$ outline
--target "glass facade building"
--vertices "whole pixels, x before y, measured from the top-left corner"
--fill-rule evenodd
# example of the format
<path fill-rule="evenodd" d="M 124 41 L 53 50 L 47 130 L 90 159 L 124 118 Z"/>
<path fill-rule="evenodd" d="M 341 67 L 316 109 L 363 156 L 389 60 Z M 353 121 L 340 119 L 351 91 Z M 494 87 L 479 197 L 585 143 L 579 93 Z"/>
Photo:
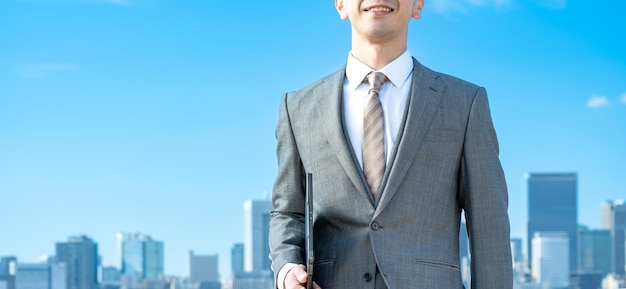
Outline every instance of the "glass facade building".
<path fill-rule="evenodd" d="M 578 263 L 577 259 L 578 249 L 577 190 L 577 175 L 574 173 L 532 173 L 527 175 L 528 203 L 528 217 L 527 236 L 528 260 L 533 260 L 532 238 L 536 232 L 566 232 L 569 242 L 569 267 L 571 271 L 576 271 Z M 532 262 L 528 265 L 533 266 Z"/>
<path fill-rule="evenodd" d="M 163 276 L 164 272 L 164 259 L 163 242 L 153 240 L 150 236 L 138 233 L 134 234 L 121 234 L 121 268 L 121 274 L 126 275 L 134 275 L 142 279 L 156 279 Z"/>
<path fill-rule="evenodd" d="M 542 288 L 559 289 L 570 289 L 570 283 L 569 248 L 568 234 L 565 232 L 537 232 L 533 234 L 532 243 L 532 249 L 533 253 L 532 266 L 532 276 L 536 283 L 541 284 Z"/>
<path fill-rule="evenodd" d="M 612 272 L 611 263 L 612 265 L 611 250 L 611 237 L 610 230 L 606 229 L 602 229 L 590 230 L 585 228 L 581 228 L 579 234 L 579 270 L 584 273 L 598 273 L 604 275 L 606 275 Z"/>
<path fill-rule="evenodd" d="M 49 289 L 49 284 L 50 274 L 49 267 L 47 263 L 19 263 L 16 270 L 15 285 L 17 289 Z"/>
<path fill-rule="evenodd" d="M 259 272 L 271 270 L 271 263 L 269 257 L 269 229 L 270 213 L 272 209 L 272 204 L 270 200 L 257 201 L 249 200 L 244 203 L 244 272 Z"/>
<path fill-rule="evenodd" d="M 56 243 L 56 262 L 65 264 L 66 272 L 66 279 L 67 289 L 96 289 L 98 286 L 98 270 L 98 252 L 96 243 L 86 236 L 70 237 L 67 242 Z"/>
<path fill-rule="evenodd" d="M 625 276 L 626 256 L 626 205 L 623 200 L 619 200 L 612 202 L 608 201 L 602 204 L 601 211 L 601 228 L 609 230 L 611 242 L 610 245 L 611 253 L 611 272 L 621 276 Z"/>
<path fill-rule="evenodd" d="M 233 275 L 240 272 L 244 272 L 244 247 L 243 243 L 235 243 L 231 249 L 231 272 Z"/>

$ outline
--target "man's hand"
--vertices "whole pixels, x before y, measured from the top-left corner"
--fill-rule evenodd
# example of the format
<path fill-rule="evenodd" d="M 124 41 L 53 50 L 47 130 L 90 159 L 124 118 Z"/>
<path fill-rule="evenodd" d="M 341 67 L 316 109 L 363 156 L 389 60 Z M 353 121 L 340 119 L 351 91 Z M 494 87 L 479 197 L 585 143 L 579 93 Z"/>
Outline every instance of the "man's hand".
<path fill-rule="evenodd" d="M 306 287 L 302 284 L 306 284 L 308 276 L 306 271 L 306 267 L 301 264 L 289 270 L 286 275 L 284 282 L 284 289 L 306 289 Z M 313 289 L 323 289 L 314 282 L 313 281 Z"/>

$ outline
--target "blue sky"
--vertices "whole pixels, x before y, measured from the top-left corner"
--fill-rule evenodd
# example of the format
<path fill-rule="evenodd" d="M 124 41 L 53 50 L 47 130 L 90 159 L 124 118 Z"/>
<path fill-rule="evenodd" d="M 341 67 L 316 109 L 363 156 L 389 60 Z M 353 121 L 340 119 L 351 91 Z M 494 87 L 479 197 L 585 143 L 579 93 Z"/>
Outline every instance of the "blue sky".
<path fill-rule="evenodd" d="M 54 254 L 54 243 L 73 235 L 86 234 L 98 242 L 104 265 L 116 265 L 115 232 L 142 232 L 165 242 L 166 274 L 187 275 L 188 250 L 195 250 L 196 254 L 219 254 L 222 278 L 228 275 L 230 247 L 243 239 L 243 201 L 270 196 L 276 168 L 274 130 L 280 97 L 338 69 L 344 63 L 350 48 L 350 23 L 340 20 L 331 1 L 267 1 L 63 0 L 5 0 L 0 3 L 0 225 L 0 255 L 15 255 L 22 261 L 34 262 L 42 254 Z M 598 228 L 601 201 L 626 198 L 626 20 L 626 1 L 513 0 L 426 0 L 422 20 L 411 22 L 408 50 L 424 65 L 487 87 L 510 195 L 510 211 L 513 237 L 526 237 L 526 172 L 577 172 L 579 177 L 579 223 Z"/>

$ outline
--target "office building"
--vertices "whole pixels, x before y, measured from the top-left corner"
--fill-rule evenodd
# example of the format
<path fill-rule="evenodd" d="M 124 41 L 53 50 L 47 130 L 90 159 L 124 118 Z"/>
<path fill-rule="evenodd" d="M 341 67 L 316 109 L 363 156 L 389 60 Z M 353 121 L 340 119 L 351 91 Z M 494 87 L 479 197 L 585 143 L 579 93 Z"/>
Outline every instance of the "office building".
<path fill-rule="evenodd" d="M 119 288 L 121 283 L 121 275 L 120 270 L 115 267 L 109 266 L 105 267 L 101 267 L 101 277 L 100 288 L 103 289 L 112 289 Z"/>
<path fill-rule="evenodd" d="M 66 281 L 67 289 L 95 289 L 98 287 L 97 276 L 98 260 L 99 262 L 97 244 L 87 236 L 80 236 L 78 237 L 69 237 L 67 242 L 56 243 L 56 263 L 65 263 L 66 273 Z"/>
<path fill-rule="evenodd" d="M 591 230 L 581 226 L 579 233 L 579 252 L 578 256 L 579 262 L 579 266 L 578 266 L 580 273 L 597 273 L 602 275 L 606 275 L 612 272 L 612 265 L 611 246 L 612 244 L 611 233 L 609 229 L 595 229 Z"/>
<path fill-rule="evenodd" d="M 15 275 L 0 275 L 0 289 L 15 289 Z"/>
<path fill-rule="evenodd" d="M 121 274 L 129 276 L 137 276 L 140 280 L 147 279 L 157 279 L 163 276 L 164 272 L 164 265 L 163 242 L 154 240 L 150 236 L 139 233 L 127 234 L 118 233 L 118 240 L 122 240 L 117 244 L 121 245 L 121 255 L 122 261 Z"/>
<path fill-rule="evenodd" d="M 232 283 L 232 289 L 274 289 L 274 277 L 271 271 L 263 270 L 265 271 L 247 272 L 243 272 L 235 273 Z"/>
<path fill-rule="evenodd" d="M 626 232 L 626 206 L 623 200 L 619 200 L 612 202 L 604 202 L 601 207 L 601 228 L 610 230 L 611 246 L 610 244 L 611 252 L 611 272 L 620 276 L 626 275 L 625 269 L 626 261 L 626 246 L 625 242 L 626 240 L 625 236 Z"/>
<path fill-rule="evenodd" d="M 17 258 L 12 256 L 8 256 L 6 257 L 1 257 L 0 260 L 0 275 L 15 275 L 16 266 L 17 262 Z"/>
<path fill-rule="evenodd" d="M 16 289 L 49 289 L 50 284 L 49 282 L 50 276 L 49 265 L 46 263 L 18 263 L 16 267 L 15 283 Z"/>
<path fill-rule="evenodd" d="M 528 219 L 527 236 L 528 260 L 534 260 L 532 255 L 535 250 L 532 247 L 532 239 L 536 232 L 566 232 L 569 242 L 569 267 L 571 271 L 575 271 L 577 267 L 578 239 L 577 200 L 577 175 L 573 173 L 532 173 L 527 175 L 528 203 Z M 531 261 L 530 267 L 534 266 Z"/>
<path fill-rule="evenodd" d="M 142 281 L 140 289 L 159 289 L 170 288 L 170 284 L 166 281 L 168 280 L 160 279 L 146 279 Z"/>
<path fill-rule="evenodd" d="M 523 274 L 525 274 L 525 261 L 523 255 L 523 243 L 522 239 L 518 238 L 511 238 L 510 244 L 511 248 L 512 260 L 513 271 L 515 279 L 523 278 Z"/>
<path fill-rule="evenodd" d="M 272 209 L 272 204 L 270 200 L 257 201 L 249 200 L 244 203 L 244 272 L 258 272 L 271 270 L 271 263 L 269 259 L 269 229 L 270 213 Z"/>
<path fill-rule="evenodd" d="M 200 288 L 204 287 L 208 287 L 208 283 L 219 283 L 218 264 L 218 255 L 196 255 L 193 251 L 189 251 L 189 266 L 190 270 L 189 275 L 189 280 L 191 283 L 200 284 Z"/>
<path fill-rule="evenodd" d="M 241 272 L 244 272 L 244 244 L 242 243 L 235 243 L 231 249 L 231 272 L 234 276 L 235 273 Z"/>
<path fill-rule="evenodd" d="M 533 280 L 544 288 L 557 289 L 569 289 L 570 283 L 569 248 L 568 233 L 564 232 L 535 232 L 532 239 L 532 276 Z"/>
<path fill-rule="evenodd" d="M 52 262 L 48 261 L 50 279 L 49 281 L 50 289 L 67 289 L 67 267 L 65 263 L 58 263 L 54 261 Z"/>
<path fill-rule="evenodd" d="M 0 257 L 0 289 L 15 289 L 15 275 L 17 260 L 17 258 L 12 256 Z"/>
<path fill-rule="evenodd" d="M 608 275 L 598 273 L 576 272 L 578 273 L 571 274 L 570 277 L 571 282 L 570 287 L 572 289 L 598 289 L 602 287 L 602 280 Z"/>

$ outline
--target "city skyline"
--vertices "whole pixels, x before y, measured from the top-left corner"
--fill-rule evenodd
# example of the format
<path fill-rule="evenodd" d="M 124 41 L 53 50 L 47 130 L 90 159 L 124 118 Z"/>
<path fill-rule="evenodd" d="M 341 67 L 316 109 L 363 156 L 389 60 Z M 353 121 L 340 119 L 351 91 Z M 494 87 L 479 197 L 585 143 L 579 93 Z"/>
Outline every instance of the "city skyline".
<path fill-rule="evenodd" d="M 256 213 L 256 215 L 252 213 L 255 209 L 262 213 L 265 209 L 267 200 L 258 200 L 249 199 L 244 202 L 242 213 L 244 215 L 244 219 L 248 219 L 248 222 L 256 222 L 259 224 L 253 227 L 251 224 L 242 224 L 242 230 L 249 230 L 252 232 L 263 235 L 263 233 L 258 231 L 263 221 L 267 221 L 267 215 Z M 124 266 L 120 265 L 124 262 L 123 256 L 119 256 L 122 243 L 120 242 L 123 240 L 139 240 L 142 242 L 148 241 L 152 242 L 153 241 L 149 233 L 139 231 L 132 233 L 115 232 L 117 246 L 115 254 L 119 260 L 115 260 L 120 264 L 101 264 L 102 267 L 114 267 L 121 271 L 123 271 Z M 232 277 L 235 272 L 231 271 L 232 266 L 231 259 L 232 251 L 229 252 L 231 253 L 220 258 L 220 254 L 217 253 L 205 255 L 208 256 L 212 256 L 216 259 L 227 258 L 228 263 L 225 266 L 230 269 L 224 273 L 222 272 L 223 268 L 219 267 L 218 274 L 221 280 Z M 34 260 L 34 259 L 24 261 L 14 254 L 0 254 L 0 257 L 16 257 L 18 262 L 18 263 L 35 264 L 46 263 L 50 257 L 57 257 L 53 254 L 41 254 L 38 259 Z M 534 177 L 552 177 L 557 176 L 557 178 L 572 178 L 576 179 L 576 175 L 571 173 L 557 173 L 547 172 L 545 173 L 534 173 Z M 582 231 L 602 229 L 606 229 L 604 224 L 599 224 L 596 226 L 591 226 L 578 222 L 578 232 Z M 86 239 L 92 241 L 89 234 L 82 233 L 84 234 L 67 235 L 67 239 L 74 242 Z M 598 215 L 603 214 L 602 210 L 609 201 L 621 204 L 625 200 L 619 199 L 614 200 L 604 200 L 598 210 Z M 164 272 L 163 276 L 190 277 L 192 269 L 188 267 L 184 274 L 170 274 Z M 250 270 L 250 272 L 260 272 L 252 268 L 253 262 L 259 262 L 268 263 L 262 260 L 252 261 L 252 254 L 250 253 L 248 264 L 250 264 L 250 268 L 245 269 L 242 267 L 243 270 Z M 525 236 L 515 236 L 511 235 L 512 242 L 515 239 L 520 239 L 523 243 L 532 241 L 532 239 Z M 531 261 L 527 251 L 528 247 L 523 247 L 524 258 L 529 262 Z M 564 233 L 563 230 L 550 231 L 540 230 L 536 232 L 546 233 L 552 231 L 556 234 Z M 166 246 L 164 241 L 154 241 L 159 243 L 160 249 L 162 252 Z M 240 242 L 232 243 L 232 246 L 228 249 L 233 251 L 233 248 L 244 244 Z M 190 258 L 194 255 L 194 251 L 191 247 L 187 253 Z M 464 222 L 460 229 L 460 234 L 465 233 Z M 98 251 L 98 257 L 104 259 L 105 257 Z M 96 240 L 93 241 L 98 248 L 100 243 Z M 188 258 L 186 265 L 190 265 L 191 259 Z M 160 275 L 152 275 L 152 279 L 156 278 Z M 256 250 L 263 249 L 255 246 Z M 59 246 L 59 242 L 55 242 L 56 246 Z M 160 262 L 167 263 L 165 259 Z M 461 238 L 466 242 L 468 240 Z M 264 250 L 269 250 L 269 247 Z M 531 228 L 524 228 L 529 230 Z"/>
<path fill-rule="evenodd" d="M 0 62 L 0 224 L 4 224 L 0 244 L 0 256 L 15 255 L 23 262 L 34 262 L 41 254 L 54 254 L 54 244 L 71 236 L 86 235 L 96 241 L 105 266 L 117 265 L 116 232 L 142 232 L 164 242 L 165 274 L 187 275 L 189 249 L 201 254 L 219 254 L 220 278 L 228 277 L 231 246 L 244 242 L 243 202 L 270 197 L 276 170 L 274 129 L 281 95 L 341 68 L 350 50 L 350 24 L 340 20 L 330 1 L 260 3 L 193 1 L 178 3 L 162 0 L 6 0 L 0 7 Z M 578 176 L 578 223 L 598 229 L 601 202 L 626 198 L 626 179 L 622 168 L 626 160 L 626 49 L 624 12 L 626 3 L 586 3 L 560 0 L 506 1 L 473 1 L 427 0 L 420 20 L 411 23 L 408 49 L 425 66 L 477 83 L 487 89 L 509 193 L 512 236 L 526 239 L 527 212 L 526 173 L 575 172 Z"/>

